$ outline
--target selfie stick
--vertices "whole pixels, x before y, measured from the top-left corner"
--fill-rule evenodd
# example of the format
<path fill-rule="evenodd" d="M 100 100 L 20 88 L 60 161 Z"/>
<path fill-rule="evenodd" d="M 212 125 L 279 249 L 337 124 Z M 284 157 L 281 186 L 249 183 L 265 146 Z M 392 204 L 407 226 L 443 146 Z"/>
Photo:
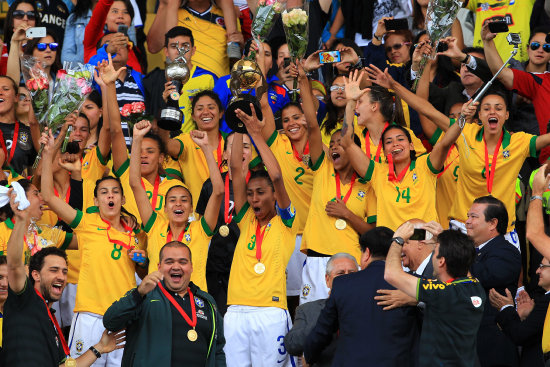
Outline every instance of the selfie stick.
<path fill-rule="evenodd" d="M 471 103 L 472 104 L 479 101 L 491 86 L 495 80 L 498 76 L 511 60 L 517 53 L 519 44 L 513 44 L 514 47 L 509 58 L 503 63 L 502 67 L 498 70 L 487 84 L 483 88 L 477 95 Z M 460 129 L 464 128 L 466 121 L 466 117 L 461 113 L 460 117 L 458 118 L 458 122 Z"/>

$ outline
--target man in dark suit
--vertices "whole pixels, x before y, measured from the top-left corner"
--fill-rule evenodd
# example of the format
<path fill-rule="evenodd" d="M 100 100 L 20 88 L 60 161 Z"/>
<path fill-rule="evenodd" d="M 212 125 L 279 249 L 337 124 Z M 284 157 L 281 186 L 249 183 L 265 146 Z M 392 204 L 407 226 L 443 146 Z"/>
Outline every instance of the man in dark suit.
<path fill-rule="evenodd" d="M 389 228 L 378 227 L 363 234 L 359 240 L 362 251 L 361 266 L 363 270 L 357 273 L 337 277 L 334 281 L 331 293 L 315 327 L 308 337 L 304 349 L 304 355 L 308 364 L 316 363 L 323 350 L 330 342 L 334 332 L 339 331 L 338 344 L 332 366 L 397 367 L 416 366 L 416 361 L 410 357 L 416 347 L 415 343 L 417 331 L 415 319 L 415 309 L 411 307 L 404 307 L 389 311 L 383 311 L 382 307 L 376 305 L 374 298 L 378 289 L 392 289 L 384 279 L 385 260 L 393 233 Z"/>
<path fill-rule="evenodd" d="M 470 269 L 472 276 L 478 279 L 485 290 L 488 299 L 490 289 L 494 289 L 504 296 L 507 288 L 511 294 L 515 295 L 521 268 L 521 256 L 518 250 L 503 237 L 507 233 L 508 219 L 508 214 L 505 206 L 501 201 L 491 196 L 486 196 L 475 199 L 469 211 L 466 223 L 467 234 L 473 239 L 477 255 Z M 482 367 L 515 367 L 519 365 L 519 358 L 516 346 L 497 326 L 495 319 L 500 309 L 486 305 L 482 321 L 478 332 L 477 343 L 478 356 Z"/>
<path fill-rule="evenodd" d="M 511 340 L 517 345 L 522 347 L 520 363 L 520 367 L 544 367 L 545 363 L 542 348 L 542 338 L 544 323 L 550 300 L 550 261 L 544 257 L 536 272 L 539 276 L 538 285 L 544 289 L 547 293 L 539 296 L 533 301 L 525 291 L 520 292 L 517 301 L 517 311 L 514 303 L 514 299 L 510 291 L 506 290 L 506 296 L 503 296 L 493 289 L 490 290 L 489 297 L 491 304 L 500 311 L 495 319 L 498 325 L 506 335 Z"/>
<path fill-rule="evenodd" d="M 297 308 L 292 328 L 285 336 L 284 343 L 287 350 L 292 356 L 302 357 L 304 349 L 304 345 L 309 334 L 315 326 L 322 310 L 325 306 L 327 299 L 320 299 L 311 302 L 307 302 L 301 305 Z M 334 279 L 339 276 L 352 273 L 356 273 L 359 269 L 355 257 L 347 253 L 337 253 L 331 257 L 327 263 L 325 279 L 328 288 L 331 289 Z M 331 366 L 337 343 L 336 335 L 334 335 L 333 340 L 328 347 L 324 349 L 320 357 L 313 366 L 318 367 L 326 367 Z"/>

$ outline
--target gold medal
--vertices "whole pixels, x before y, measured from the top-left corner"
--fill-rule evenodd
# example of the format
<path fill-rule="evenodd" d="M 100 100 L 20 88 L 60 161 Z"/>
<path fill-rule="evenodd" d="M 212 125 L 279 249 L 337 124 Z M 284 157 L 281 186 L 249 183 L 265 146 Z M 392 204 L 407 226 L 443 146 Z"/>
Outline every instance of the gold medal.
<path fill-rule="evenodd" d="M 335 225 L 336 229 L 340 230 L 344 230 L 347 226 L 347 222 L 345 220 L 341 219 L 337 219 L 335 222 Z"/>
<path fill-rule="evenodd" d="M 266 268 L 264 264 L 260 262 L 258 262 L 254 267 L 254 271 L 258 274 L 263 274 L 265 272 Z"/>
<path fill-rule="evenodd" d="M 197 331 L 196 333 L 195 329 L 192 329 L 188 331 L 187 336 L 190 341 L 193 342 L 197 340 L 198 336 Z"/>
<path fill-rule="evenodd" d="M 67 357 L 65 361 L 65 367 L 76 367 L 77 365 L 75 358 Z"/>
<path fill-rule="evenodd" d="M 219 229 L 219 234 L 223 237 L 227 237 L 229 235 L 230 231 L 229 227 L 228 226 L 224 224 Z"/>

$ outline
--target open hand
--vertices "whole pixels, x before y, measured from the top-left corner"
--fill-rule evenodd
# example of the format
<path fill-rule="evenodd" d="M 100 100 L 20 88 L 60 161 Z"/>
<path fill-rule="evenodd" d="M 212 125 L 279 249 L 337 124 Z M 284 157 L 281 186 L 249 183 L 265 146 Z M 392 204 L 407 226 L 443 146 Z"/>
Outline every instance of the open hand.
<path fill-rule="evenodd" d="M 115 70 L 112 61 L 112 57 L 110 53 L 108 55 L 108 61 L 104 60 L 96 67 L 99 73 L 100 78 L 102 79 L 105 85 L 112 84 L 118 79 L 120 75 L 126 68 L 122 66 L 119 70 Z"/>
<path fill-rule="evenodd" d="M 412 297 L 397 289 L 393 290 L 388 290 L 381 289 L 377 290 L 378 295 L 373 298 L 377 301 L 377 306 L 383 306 L 383 311 L 391 310 L 399 307 L 410 306 L 414 306 L 418 303 L 416 299 Z"/>
<path fill-rule="evenodd" d="M 506 289 L 505 288 L 506 296 L 504 296 L 499 293 L 498 293 L 494 288 L 489 291 L 489 299 L 492 306 L 499 310 L 504 306 L 507 305 L 514 305 L 514 300 L 512 296 L 510 290 Z"/>
<path fill-rule="evenodd" d="M 99 342 L 94 346 L 101 354 L 108 353 L 112 352 L 113 350 L 120 349 L 124 347 L 125 337 L 125 330 L 120 331 L 116 332 L 111 332 L 105 329 Z"/>
<path fill-rule="evenodd" d="M 550 183 L 550 175 L 546 175 L 546 172 L 548 164 L 543 164 L 545 165 L 541 166 L 535 175 L 533 180 L 532 189 L 533 195 L 541 196 L 548 188 Z"/>
<path fill-rule="evenodd" d="M 252 112 L 252 116 L 246 114 L 246 113 L 239 109 L 235 110 L 236 115 L 245 125 L 249 134 L 252 136 L 261 136 L 262 129 L 264 125 L 264 121 L 259 121 L 257 117 L 255 109 L 252 103 L 250 106 Z"/>
<path fill-rule="evenodd" d="M 370 64 L 371 65 L 366 67 L 363 69 L 367 72 L 368 78 L 369 76 L 368 80 L 378 85 L 388 89 L 392 89 L 391 86 L 395 81 L 389 73 L 387 67 L 384 72 L 374 65 Z"/>
<path fill-rule="evenodd" d="M 345 94 L 347 99 L 356 101 L 360 99 L 364 94 L 368 92 L 368 89 L 360 90 L 360 84 L 364 74 L 364 71 L 358 72 L 358 70 L 354 70 L 349 74 L 349 78 L 344 78 L 345 90 Z"/>

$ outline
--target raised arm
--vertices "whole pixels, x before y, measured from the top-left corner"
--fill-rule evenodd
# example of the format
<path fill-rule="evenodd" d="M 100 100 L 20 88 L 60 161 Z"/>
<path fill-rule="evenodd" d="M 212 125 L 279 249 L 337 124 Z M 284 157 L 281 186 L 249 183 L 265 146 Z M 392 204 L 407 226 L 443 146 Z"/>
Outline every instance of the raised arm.
<path fill-rule="evenodd" d="M 208 201 L 203 217 L 211 230 L 215 229 L 221 204 L 224 194 L 224 183 L 221 176 L 219 168 L 214 158 L 212 146 L 210 146 L 206 132 L 195 130 L 190 133 L 192 139 L 201 149 L 206 159 L 209 171 L 213 190 Z"/>
<path fill-rule="evenodd" d="M 444 131 L 448 129 L 450 124 L 448 117 L 441 113 L 426 100 L 413 93 L 390 76 L 387 69 L 383 72 L 374 65 L 365 68 L 371 81 L 385 88 L 394 90 L 397 95 L 406 102 L 411 107 L 419 113 L 424 115 Z"/>
<path fill-rule="evenodd" d="M 154 53 L 161 51 L 164 45 L 164 41 L 165 33 L 172 28 L 178 25 L 178 12 L 181 0 L 161 0 L 152 25 L 147 35 L 147 45 L 149 52 Z"/>
<path fill-rule="evenodd" d="M 147 223 L 154 212 L 144 187 L 142 184 L 141 169 L 141 149 L 144 136 L 151 130 L 151 123 L 146 120 L 138 122 L 134 125 L 133 132 L 132 150 L 130 155 L 129 176 L 129 183 L 134 195 L 142 223 Z"/>
<path fill-rule="evenodd" d="M 246 193 L 246 182 L 245 177 L 242 171 L 243 143 L 243 134 L 235 132 L 231 150 L 230 164 L 232 184 L 234 196 L 235 213 L 239 213 L 241 209 L 245 204 L 247 200 Z"/>
<path fill-rule="evenodd" d="M 291 203 L 284 185 L 281 169 L 274 155 L 269 148 L 262 136 L 262 131 L 263 123 L 259 121 L 251 103 L 252 116 L 245 114 L 242 110 L 238 109 L 236 112 L 237 117 L 244 123 L 250 136 L 253 140 L 260 155 L 274 186 L 275 196 L 278 206 L 283 209 L 289 207 Z M 232 170 L 232 175 L 236 172 Z"/>
<path fill-rule="evenodd" d="M 384 279 L 393 286 L 408 295 L 416 299 L 416 290 L 418 279 L 414 276 L 403 271 L 401 257 L 402 247 L 393 240 L 386 258 L 386 264 L 385 268 Z M 401 237 L 406 242 L 412 235 L 414 231 L 414 225 L 409 222 L 406 222 L 396 230 L 393 237 Z"/>
<path fill-rule="evenodd" d="M 54 139 L 52 134 L 47 127 L 42 135 L 41 141 L 44 145 L 43 156 L 41 160 L 42 167 L 41 188 L 41 193 L 43 198 L 46 202 L 51 210 L 53 210 L 58 216 L 58 217 L 66 223 L 71 223 L 75 218 L 78 212 L 62 199 L 56 196 L 54 192 L 52 161 L 57 151 L 54 146 Z"/>
<path fill-rule="evenodd" d="M 108 157 L 111 147 L 110 125 L 110 121 L 108 107 L 108 92 L 107 87 L 99 75 L 99 73 L 94 71 L 94 79 L 99 86 L 101 90 L 102 103 L 103 109 L 103 124 L 99 132 L 97 146 L 102 157 L 104 158 Z M 101 67 L 98 63 L 97 67 L 98 69 Z"/>
<path fill-rule="evenodd" d="M 485 58 L 490 69 L 494 75 L 504 64 L 501 57 L 498 52 L 494 40 L 497 34 L 489 32 L 488 23 L 492 21 L 487 21 L 483 26 L 481 32 L 481 37 L 483 41 L 483 46 L 485 53 Z M 511 89 L 513 88 L 514 75 L 512 70 L 509 68 L 504 68 L 500 74 L 499 73 L 498 79 L 506 88 Z"/>
<path fill-rule="evenodd" d="M 417 86 L 416 95 L 423 99 L 427 101 L 429 100 L 430 78 L 430 72 L 433 65 L 433 60 L 429 59 L 425 67 L 424 72 L 419 81 Z M 422 130 L 427 137 L 431 138 L 437 129 L 437 126 L 429 119 L 423 114 L 419 114 L 420 123 L 421 123 Z M 413 56 L 417 53 L 417 49 L 426 48 L 430 47 L 428 44 L 420 43 L 415 50 Z"/>
<path fill-rule="evenodd" d="M 21 293 L 24 289 L 27 277 L 27 271 L 23 261 L 24 236 L 28 229 L 30 221 L 29 213 L 28 209 L 20 211 L 17 207 L 18 203 L 13 202 L 16 196 L 12 188 L 9 193 L 10 197 L 10 204 L 14 214 L 15 222 L 14 227 L 7 244 L 8 283 L 11 290 L 17 294 Z"/>
<path fill-rule="evenodd" d="M 543 203 L 541 199 L 530 200 L 527 216 L 526 236 L 529 241 L 537 250 L 543 256 L 550 259 L 550 237 L 545 233 L 543 215 Z M 546 172 L 548 165 L 546 164 L 540 167 L 533 180 L 532 195 L 535 196 L 542 197 L 549 186 L 550 182 L 550 175 L 546 175 Z"/>
<path fill-rule="evenodd" d="M 20 62 L 21 48 L 21 44 L 27 40 L 26 35 L 26 30 L 31 27 L 23 23 L 15 30 L 12 36 L 10 44 L 10 50 L 8 55 L 6 75 L 10 77 L 19 85 L 21 75 Z"/>
<path fill-rule="evenodd" d="M 299 76 L 299 87 L 301 91 L 302 105 L 307 125 L 309 147 L 310 151 L 310 156 L 313 162 L 317 162 L 323 151 L 322 137 L 319 124 L 317 123 L 316 109 L 315 105 L 316 99 L 313 94 L 311 86 L 303 67 L 303 63 L 299 63 L 297 64 Z"/>
<path fill-rule="evenodd" d="M 344 78 L 346 97 L 348 101 L 346 106 L 344 122 L 342 127 L 341 134 L 340 144 L 345 150 L 355 171 L 359 174 L 360 177 L 365 177 L 371 163 L 370 159 L 365 154 L 361 149 L 361 147 L 355 144 L 353 140 L 354 129 L 353 125 L 355 113 L 355 109 L 357 102 L 364 94 L 368 92 L 368 89 L 361 90 L 359 86 L 361 80 L 365 72 L 358 73 L 357 69 L 351 73 L 349 78 Z"/>
<path fill-rule="evenodd" d="M 459 123 L 454 123 L 447 131 L 441 140 L 437 142 L 429 156 L 430 161 L 433 167 L 437 170 L 441 170 L 444 166 L 446 157 L 449 150 L 460 135 L 462 131 L 459 126 Z M 461 114 L 467 118 L 468 122 L 472 119 L 476 112 L 479 101 L 471 105 L 471 100 L 463 104 Z"/>

